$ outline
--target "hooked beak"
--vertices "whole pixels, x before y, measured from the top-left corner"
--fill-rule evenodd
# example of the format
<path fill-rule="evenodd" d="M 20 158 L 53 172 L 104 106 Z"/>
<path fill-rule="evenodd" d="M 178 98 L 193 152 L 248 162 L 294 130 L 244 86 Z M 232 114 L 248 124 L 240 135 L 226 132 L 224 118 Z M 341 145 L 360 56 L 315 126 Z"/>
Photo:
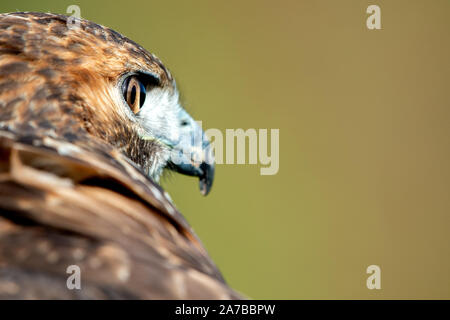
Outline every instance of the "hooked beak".
<path fill-rule="evenodd" d="M 214 163 L 209 163 L 206 161 L 195 161 L 186 157 L 185 158 L 186 162 L 175 164 L 171 159 L 169 168 L 179 173 L 191 176 L 195 176 L 199 177 L 199 188 L 202 195 L 206 196 L 210 192 L 212 185 L 214 177 L 214 172 L 215 168 Z M 210 148 L 208 142 L 208 148 L 201 150 L 194 149 L 195 157 L 202 157 L 204 158 Z M 179 152 L 185 152 L 180 150 Z"/>
<path fill-rule="evenodd" d="M 199 178 L 199 185 L 200 191 L 205 197 L 210 191 L 213 183 L 215 167 L 214 164 L 214 157 L 210 143 L 210 142 L 199 125 L 183 110 L 181 117 L 181 132 L 178 143 L 172 146 L 168 169 L 190 176 L 195 176 Z"/>

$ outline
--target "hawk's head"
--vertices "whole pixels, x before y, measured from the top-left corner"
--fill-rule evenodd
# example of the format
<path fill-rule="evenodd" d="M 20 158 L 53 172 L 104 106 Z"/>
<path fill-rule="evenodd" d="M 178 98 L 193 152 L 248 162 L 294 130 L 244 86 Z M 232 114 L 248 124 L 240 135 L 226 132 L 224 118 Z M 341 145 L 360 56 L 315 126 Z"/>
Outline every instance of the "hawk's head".
<path fill-rule="evenodd" d="M 9 81 L 0 82 L 0 96 L 5 103 L 2 107 L 11 109 L 0 118 L 2 126 L 24 130 L 31 127 L 36 132 L 56 137 L 61 137 L 82 144 L 86 135 L 108 143 L 121 151 L 146 171 L 157 182 L 163 170 L 167 168 L 200 178 L 200 188 L 203 194 L 207 194 L 211 187 L 214 173 L 214 161 L 209 143 L 200 127 L 181 106 L 175 81 L 160 60 L 137 44 L 110 29 L 85 20 L 71 20 L 65 16 L 37 13 L 15 13 L 0 16 L 0 53 L 2 57 L 0 77 Z"/>

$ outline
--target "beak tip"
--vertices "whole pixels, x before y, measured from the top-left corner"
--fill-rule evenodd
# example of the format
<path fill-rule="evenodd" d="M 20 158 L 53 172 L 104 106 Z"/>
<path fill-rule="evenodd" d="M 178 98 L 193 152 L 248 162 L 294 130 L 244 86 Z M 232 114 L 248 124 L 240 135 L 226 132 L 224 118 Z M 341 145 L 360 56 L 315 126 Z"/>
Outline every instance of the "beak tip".
<path fill-rule="evenodd" d="M 203 173 L 199 178 L 199 185 L 200 191 L 203 196 L 207 196 L 212 188 L 212 184 L 214 179 L 214 165 L 211 165 L 205 162 L 204 162 L 200 165 L 200 169 L 201 169 Z"/>
<path fill-rule="evenodd" d="M 209 191 L 207 187 L 206 188 L 206 184 L 201 181 L 200 182 L 200 192 L 203 196 L 207 196 L 209 193 Z"/>

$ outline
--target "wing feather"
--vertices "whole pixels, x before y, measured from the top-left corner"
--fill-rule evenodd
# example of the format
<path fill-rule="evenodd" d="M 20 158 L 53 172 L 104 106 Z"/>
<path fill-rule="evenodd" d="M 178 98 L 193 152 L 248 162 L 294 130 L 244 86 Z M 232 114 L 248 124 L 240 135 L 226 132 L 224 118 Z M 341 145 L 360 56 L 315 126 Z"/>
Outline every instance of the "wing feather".
<path fill-rule="evenodd" d="M 123 156 L 112 149 L 104 153 L 94 152 L 82 147 L 47 137 L 43 139 L 22 136 L 1 129 L 0 134 L 0 298 L 57 298 L 102 299 L 111 298 L 124 299 L 131 298 L 154 299 L 227 299 L 241 297 L 226 285 L 219 271 L 186 221 L 164 194 L 163 190 L 146 177 L 140 170 Z M 78 265 L 81 270 L 82 290 L 69 290 L 65 284 L 68 277 L 66 270 L 69 265 Z"/>

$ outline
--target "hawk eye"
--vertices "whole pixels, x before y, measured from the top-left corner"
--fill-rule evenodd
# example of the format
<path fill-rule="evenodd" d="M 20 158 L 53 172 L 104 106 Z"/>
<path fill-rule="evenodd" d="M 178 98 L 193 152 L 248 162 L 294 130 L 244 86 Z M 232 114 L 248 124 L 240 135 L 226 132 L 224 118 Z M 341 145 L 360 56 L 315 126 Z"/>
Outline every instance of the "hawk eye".
<path fill-rule="evenodd" d="M 122 91 L 123 97 L 132 111 L 136 114 L 140 109 L 143 105 L 145 100 L 146 94 L 146 89 L 144 85 L 140 79 L 137 76 L 133 75 L 124 80 L 122 87 Z"/>

